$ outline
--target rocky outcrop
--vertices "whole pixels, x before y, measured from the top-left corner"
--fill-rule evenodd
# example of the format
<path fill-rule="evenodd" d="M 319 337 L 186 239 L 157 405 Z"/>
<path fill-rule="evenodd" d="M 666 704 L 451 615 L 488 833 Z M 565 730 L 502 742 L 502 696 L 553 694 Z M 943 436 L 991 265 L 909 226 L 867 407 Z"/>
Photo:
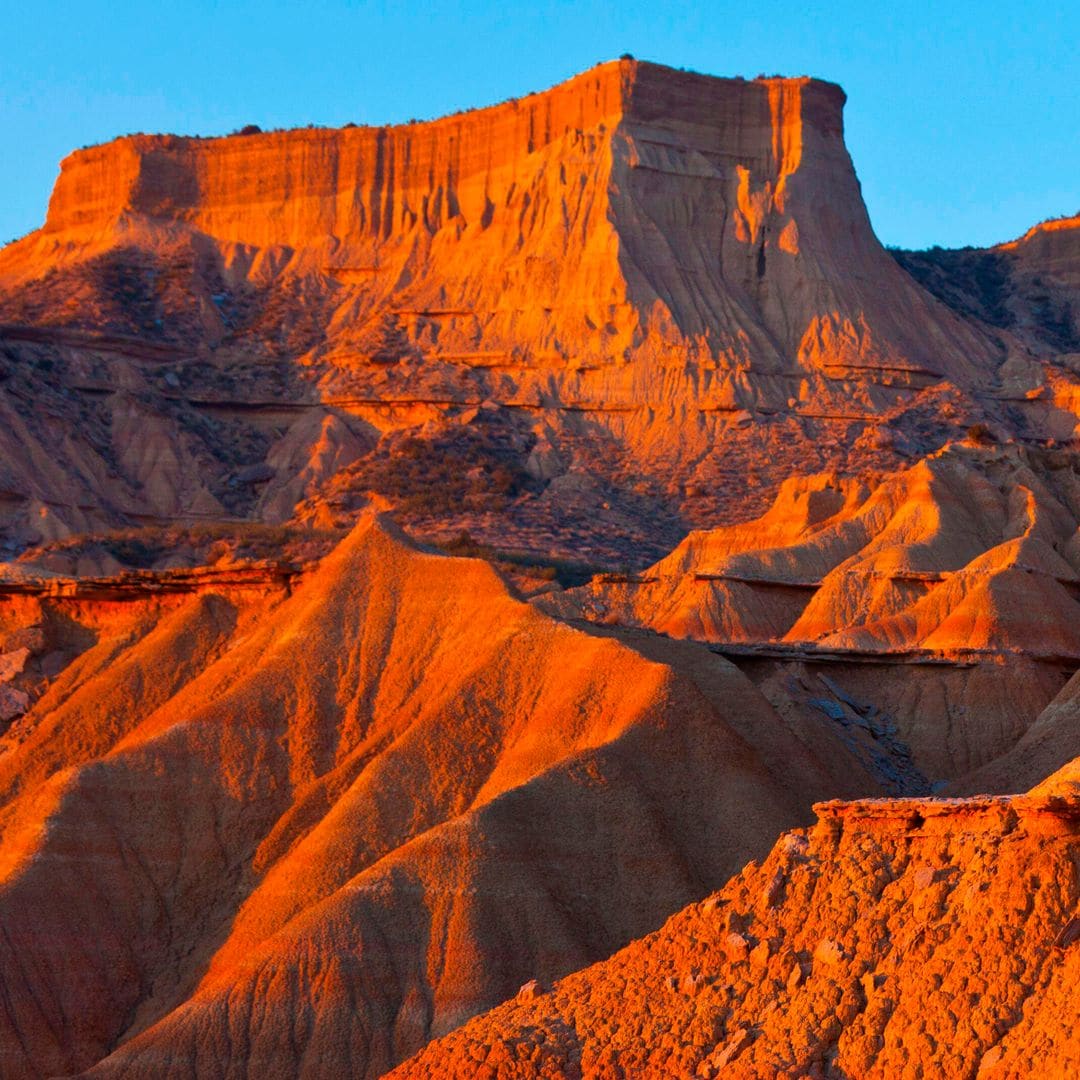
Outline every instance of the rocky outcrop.
<path fill-rule="evenodd" d="M 31 707 L 0 739 L 0 916 L 5 926 L 0 1070 L 24 1076 L 93 1069 L 96 1075 L 292 1076 L 301 1068 L 375 1076 L 534 979 L 518 1004 L 548 1002 L 552 982 L 650 932 L 670 913 L 715 887 L 805 814 L 812 799 L 920 781 L 890 721 L 832 680 L 817 680 L 818 724 L 800 717 L 777 689 L 755 683 L 701 645 L 623 629 L 592 634 L 560 624 L 513 598 L 488 565 L 418 550 L 388 521 L 369 516 L 319 569 L 288 582 L 238 573 L 164 575 L 161 588 L 147 588 L 151 575 L 128 575 L 108 588 L 30 590 L 30 583 L 0 596 L 4 653 L 27 650 L 25 669 L 44 682 Z M 871 830 L 899 881 L 948 843 L 950 807 L 968 812 L 964 832 L 1055 836 L 1067 778 L 1043 801 L 875 802 L 822 809 L 823 824 L 796 844 L 822 844 L 817 873 L 838 830 L 862 857 Z M 724 928 L 725 950 L 771 972 L 780 933 L 747 918 Z M 822 938 L 791 943 L 800 965 L 843 965 L 850 959 L 842 920 Z M 825 921 L 831 889 L 813 877 L 798 894 Z M 671 975 L 694 998 L 712 986 L 705 965 Z M 716 1036 L 748 1053 L 759 1043 L 740 1021 Z M 873 958 L 893 940 L 867 927 L 851 938 Z M 994 835 L 980 849 L 1005 874 L 1009 848 Z M 866 857 L 844 880 L 848 889 L 869 888 Z M 1029 871 L 1046 882 L 1055 869 L 1036 862 Z M 753 867 L 738 880 L 757 894 Z M 902 971 L 896 954 L 880 970 Z M 693 1028 L 686 1047 L 704 1047 Z"/>
<path fill-rule="evenodd" d="M 286 563 L 257 564 L 248 562 L 222 566 L 202 566 L 161 571 L 124 570 L 113 575 L 68 577 L 56 574 L 42 574 L 31 566 L 16 576 L 6 577 L 4 565 L 0 565 L 0 596 L 26 595 L 49 599 L 98 600 L 120 599 L 128 597 L 139 599 L 155 595 L 187 594 L 225 590 L 286 590 L 301 571 L 297 566 Z"/>
<path fill-rule="evenodd" d="M 1031 228 L 1021 238 L 986 249 L 933 250 L 920 252 L 893 252 L 898 261 L 923 285 L 958 312 L 979 319 L 990 326 L 1005 329 L 1043 357 L 1059 359 L 1067 374 L 1050 379 L 1059 396 L 1071 396 L 1076 353 L 1080 351 L 1080 311 L 1076 302 L 1080 279 L 1080 215 L 1047 220 Z"/>
<path fill-rule="evenodd" d="M 692 533 L 671 554 L 638 575 L 597 575 L 587 586 L 545 594 L 534 601 L 552 614 L 606 626 L 638 626 L 667 635 L 706 642 L 741 667 L 779 708 L 807 719 L 816 712 L 839 723 L 845 738 L 859 729 L 876 735 L 871 754 L 886 749 L 891 724 L 926 782 L 958 782 L 962 791 L 978 791 L 983 766 L 992 791 L 1016 791 L 1078 752 L 1080 744 L 1070 726 L 1051 725 L 1060 737 L 1039 735 L 1050 721 L 1033 724 L 1074 672 L 1080 657 L 1080 640 L 1075 633 L 1080 565 L 1076 540 L 1080 507 L 1073 452 L 955 444 L 902 472 L 879 477 L 797 476 L 785 481 L 771 509 L 756 521 Z M 888 770 L 907 767 L 890 752 Z M 1001 758 L 1014 748 L 1031 759 Z"/>
<path fill-rule="evenodd" d="M 151 573 L 131 571 L 93 578 L 52 574 L 16 563 L 0 565 L 0 773 L 20 788 L 42 769 L 81 762 L 88 747 L 107 747 L 115 734 L 116 710 L 132 713 L 147 709 L 175 690 L 182 673 L 204 662 L 230 633 L 284 599 L 299 575 L 295 567 L 287 564 L 239 564 Z M 177 651 L 171 661 L 161 655 L 152 674 L 130 659 L 156 638 L 161 635 Z M 46 730 L 82 732 L 74 741 L 80 748 L 71 758 L 72 744 L 47 749 L 43 735 Z M 127 686 L 123 696 L 116 701 L 97 679 L 106 673 Z M 187 632 L 209 619 L 208 644 L 199 645 Z M 86 680 L 94 687 L 86 693 L 72 692 Z M 12 776 L 5 772 L 12 761 L 18 762 Z"/>
<path fill-rule="evenodd" d="M 1075 753 L 1080 494 L 1072 449 L 1041 444 L 1074 437 L 1080 394 L 1070 359 L 1009 299 L 1010 320 L 957 303 L 969 286 L 923 289 L 876 242 L 843 141 L 843 91 L 815 79 L 715 79 L 628 60 L 602 65 L 546 93 L 424 124 L 194 138 L 134 135 L 67 158 L 43 228 L 0 252 L 0 552 L 0 665 L 0 1074 L 284 1078 L 302 1073 L 377 1076 L 499 1001 L 513 1003 L 412 1063 L 406 1072 L 529 1075 L 696 1072 L 895 1074 L 939 1063 L 945 1075 L 1072 1065 L 1061 1035 L 1075 977 L 1075 773 L 1021 799 L 925 802 L 929 791 L 1008 790 Z M 592 973 L 557 981 L 641 937 L 744 867 L 822 798 L 891 794 L 920 801 L 821 804 L 816 828 L 786 836 L 767 861 Z M 1074 288 L 1065 226 L 1035 232 L 1007 256 L 1035 282 L 1045 261 L 1062 304 Z M 374 507 L 395 509 L 414 533 L 492 560 L 449 558 L 412 540 Z M 550 595 L 527 604 L 498 568 Z M 557 582 L 601 568 L 589 587 L 561 594 Z"/>
<path fill-rule="evenodd" d="M 594 1077 L 618 1075 L 746 1076 L 895 1076 L 917 1071 L 960 1077 L 1071 1075 L 1080 1065 L 1075 1033 L 1080 969 L 1080 924 L 1075 861 L 1080 849 L 1080 814 L 1074 764 L 1027 796 L 992 799 L 871 801 L 821 804 L 814 828 L 786 834 L 760 865 L 752 864 L 719 893 L 673 917 L 663 928 L 600 964 L 567 978 L 539 997 L 518 997 L 439 1041 L 391 1074 L 396 1077 Z"/>

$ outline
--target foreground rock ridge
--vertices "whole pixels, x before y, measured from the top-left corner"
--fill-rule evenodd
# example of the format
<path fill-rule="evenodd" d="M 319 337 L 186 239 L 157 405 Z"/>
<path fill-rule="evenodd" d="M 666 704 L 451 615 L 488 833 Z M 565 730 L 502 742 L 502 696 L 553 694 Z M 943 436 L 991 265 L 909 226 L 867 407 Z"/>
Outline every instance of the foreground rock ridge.
<path fill-rule="evenodd" d="M 427 123 L 195 137 L 134 134 L 65 159 L 43 227 L 0 250 L 0 588 L 0 1077 L 269 1078 L 350 1076 L 627 1077 L 1071 1076 L 1079 1072 L 1080 828 L 1080 217 L 1048 221 L 991 250 L 887 252 L 874 236 L 843 137 L 843 91 L 813 78 L 719 79 L 622 58 L 540 93 Z"/>
<path fill-rule="evenodd" d="M 33 648 L 84 649 L 7 733 L 0 757 L 0 904 L 5 1001 L 0 1017 L 0 1073 L 56 1076 L 91 1068 L 123 1075 L 291 1075 L 300 1066 L 377 1076 L 428 1039 L 513 992 L 530 970 L 552 979 L 608 954 L 726 877 L 799 817 L 810 800 L 845 784 L 842 772 L 817 759 L 735 668 L 717 657 L 706 667 L 659 663 L 616 641 L 570 629 L 512 598 L 488 564 L 418 551 L 390 524 L 370 514 L 314 574 L 287 591 L 241 587 L 128 601 L 14 595 L 5 630 L 51 639 Z"/>
<path fill-rule="evenodd" d="M 786 833 L 761 865 L 752 863 L 721 891 L 671 918 L 664 927 L 602 963 L 549 987 L 529 985 L 512 1001 L 443 1038 L 391 1074 L 395 1077 L 580 1077 L 643 1076 L 729 1077 L 933 1075 L 984 1078 L 1074 1075 L 1079 1067 L 1077 979 L 1080 975 L 1080 919 L 1075 865 L 1080 848 L 1080 758 L 1028 796 L 819 803 L 815 827 Z"/>

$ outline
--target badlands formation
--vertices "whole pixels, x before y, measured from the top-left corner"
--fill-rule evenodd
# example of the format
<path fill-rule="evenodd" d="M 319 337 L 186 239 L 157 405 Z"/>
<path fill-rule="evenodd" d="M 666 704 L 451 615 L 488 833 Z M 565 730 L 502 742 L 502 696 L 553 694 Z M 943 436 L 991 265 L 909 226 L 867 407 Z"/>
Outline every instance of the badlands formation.
<path fill-rule="evenodd" d="M 1061 218 L 989 251 L 886 252 L 874 236 L 843 139 L 843 91 L 817 79 L 715 79 L 625 59 L 595 68 L 550 91 L 428 123 L 196 137 L 132 135 L 66 158 L 42 228 L 0 250 L 0 648 L 0 1077 L 647 1076 L 1067 1076 L 1080 1072 L 1080 796 L 1080 218 Z"/>
<path fill-rule="evenodd" d="M 648 564 L 674 546 L 689 528 L 758 514 L 792 471 L 893 469 L 982 423 L 1003 437 L 1071 439 L 1076 424 L 1073 324 L 1053 350 L 1034 332 L 1062 316 L 1034 302 L 1029 285 L 998 288 L 1012 306 L 995 324 L 967 316 L 963 276 L 942 301 L 916 283 L 874 237 L 843 137 L 843 91 L 814 79 L 715 79 L 628 60 L 604 64 L 550 91 L 446 119 L 388 128 L 311 129 L 210 139 L 137 135 L 79 151 L 64 160 L 44 226 L 0 252 L 1 530 L 12 552 L 89 533 L 221 519 L 346 528 L 374 493 L 390 499 L 406 522 L 435 540 L 466 530 L 483 543 L 543 557 L 583 558 L 603 568 Z M 993 257 L 1051 289 L 1059 308 L 1080 274 L 1080 233 L 1072 222 Z"/>

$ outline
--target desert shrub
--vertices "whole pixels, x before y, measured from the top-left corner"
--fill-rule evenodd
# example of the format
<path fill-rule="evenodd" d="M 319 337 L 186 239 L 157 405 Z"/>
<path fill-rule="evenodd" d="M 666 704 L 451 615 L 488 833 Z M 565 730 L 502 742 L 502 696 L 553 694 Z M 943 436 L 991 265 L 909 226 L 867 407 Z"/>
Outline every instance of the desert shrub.
<path fill-rule="evenodd" d="M 447 554 L 460 557 L 491 558 L 496 552 L 489 546 L 476 541 L 467 530 L 462 530 L 455 539 L 438 544 L 438 548 Z"/>
<path fill-rule="evenodd" d="M 511 422 L 498 415 L 479 417 L 471 424 L 448 428 L 434 436 L 425 438 L 409 435 L 385 445 L 351 469 L 345 481 L 351 490 L 372 490 L 390 499 L 405 514 L 417 517 L 433 517 L 457 514 L 463 510 L 500 510 L 536 483 L 523 466 L 534 437 L 518 432 Z"/>
<path fill-rule="evenodd" d="M 586 583 L 598 572 L 599 567 L 589 562 L 554 558 L 540 553 L 502 549 L 477 540 L 466 530 L 462 530 L 455 538 L 432 545 L 439 550 L 455 557 L 482 558 L 507 572 L 524 571 L 531 577 L 545 581 L 555 581 L 565 588 L 575 587 Z"/>

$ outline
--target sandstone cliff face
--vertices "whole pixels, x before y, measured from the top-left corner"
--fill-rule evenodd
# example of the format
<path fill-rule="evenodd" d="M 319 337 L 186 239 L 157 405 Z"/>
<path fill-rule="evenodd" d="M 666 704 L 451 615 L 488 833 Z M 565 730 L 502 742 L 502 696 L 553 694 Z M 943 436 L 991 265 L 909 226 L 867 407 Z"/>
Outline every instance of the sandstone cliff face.
<path fill-rule="evenodd" d="M 793 469 L 891 467 L 909 453 L 930 451 L 977 419 L 1024 437 L 1070 436 L 1075 425 L 1071 374 L 1055 370 L 1052 381 L 1012 337 L 967 321 L 923 291 L 882 249 L 872 232 L 843 140 L 842 91 L 812 79 L 724 80 L 624 60 L 602 65 L 551 91 L 443 120 L 391 128 L 293 131 L 215 139 L 136 136 L 75 153 L 65 161 L 44 228 L 0 253 L 0 318 L 8 322 L 9 412 L 22 410 L 22 380 L 59 415 L 76 409 L 92 420 L 70 435 L 59 470 L 33 467 L 49 435 L 36 420 L 12 448 L 5 529 L 18 537 L 60 535 L 148 518 L 235 513 L 279 522 L 294 516 L 347 525 L 378 481 L 371 468 L 403 432 L 429 442 L 483 403 L 497 407 L 529 446 L 511 464 L 529 479 L 494 519 L 465 504 L 449 525 L 533 550 L 573 532 L 610 562 L 649 542 L 642 512 L 665 524 L 655 554 L 676 541 L 686 521 L 744 517 Z M 213 426 L 223 419 L 243 432 L 249 451 L 241 464 L 269 463 L 277 475 L 247 499 L 237 498 L 227 452 L 214 443 Z M 152 484 L 123 451 L 125 423 L 154 431 L 163 463 Z M 321 455 L 318 430 L 334 425 L 334 456 Z"/>
<path fill-rule="evenodd" d="M 842 135 L 843 92 L 811 79 L 723 80 L 625 61 L 602 65 L 549 92 L 435 122 L 380 129 L 309 130 L 218 139 L 136 136 L 75 153 L 64 162 L 44 229 L 7 253 L 0 270 L 25 277 L 101 246 L 162 243 L 180 228 L 208 237 L 223 253 L 227 280 L 306 269 L 343 284 L 328 335 L 348 342 L 349 324 L 388 302 L 412 321 L 415 338 L 436 359 L 454 349 L 571 361 L 579 354 L 601 368 L 631 359 L 652 339 L 634 376 L 584 379 L 577 391 L 603 390 L 595 404 L 658 404 L 663 394 L 664 348 L 677 346 L 702 365 L 701 385 L 682 388 L 691 399 L 725 391 L 752 407 L 756 396 L 780 402 L 776 387 L 731 377 L 748 372 L 797 386 L 799 378 L 842 380 L 853 372 L 883 386 L 886 374 L 973 376 L 1002 358 L 994 346 L 912 286 L 874 239 Z"/>
<path fill-rule="evenodd" d="M 1080 491 L 1074 452 L 1030 443 L 1074 437 L 1080 399 L 1072 361 L 1026 299 L 966 309 L 967 281 L 923 291 L 875 241 L 843 141 L 841 90 L 813 79 L 719 80 L 628 61 L 603 65 L 547 93 L 426 124 L 199 139 L 136 135 L 67 159 L 44 228 L 0 253 L 0 549 L 27 556 L 0 572 L 0 1073 L 267 1077 L 348 1072 L 375 1077 L 535 977 L 543 984 L 528 1032 L 498 1014 L 408 1067 L 434 1074 L 578 1075 L 662 1071 L 884 1075 L 936 1061 L 945 1072 L 1068 1066 L 1071 996 L 1075 932 L 1075 768 L 1025 800 L 827 804 L 814 831 L 788 835 L 762 868 L 752 864 L 718 897 L 612 961 L 628 997 L 612 1023 L 591 1018 L 614 1000 L 605 971 L 542 988 L 642 936 L 758 856 L 821 797 L 1016 790 L 1076 753 Z M 483 551 L 528 578 L 538 557 L 643 566 L 691 535 L 649 571 L 601 575 L 587 588 L 525 604 L 487 562 L 437 556 L 364 507 L 393 506 L 414 531 Z M 1034 290 L 1044 267 L 1062 304 L 1075 292 L 1069 225 L 1036 229 L 1006 257 Z M 982 973 L 974 968 L 999 930 L 1013 953 Z M 990 426 L 972 445 L 941 447 L 976 420 Z"/>
<path fill-rule="evenodd" d="M 511 597 L 486 564 L 417 551 L 387 522 L 369 518 L 314 574 L 286 579 L 239 569 L 90 579 L 8 580 L 0 615 L 4 655 L 26 648 L 45 690 L 0 742 L 0 911 L 6 928 L 0 1070 L 18 1076 L 91 1069 L 98 1075 L 290 1076 L 303 1069 L 375 1076 L 537 976 L 545 985 L 647 933 L 669 913 L 723 881 L 822 794 L 890 789 L 873 764 L 891 746 L 902 778 L 902 745 L 870 721 L 861 747 L 823 723 L 815 727 L 702 646 L 618 630 L 604 636 L 570 629 Z M 1057 881 L 1066 856 L 1055 856 L 1071 772 L 1038 801 L 956 803 L 963 823 L 953 851 L 953 803 L 903 802 L 826 808 L 823 821 L 854 819 L 835 857 L 833 824 L 811 833 L 811 874 L 781 853 L 729 885 L 741 906 L 723 941 L 753 956 L 729 998 L 777 1021 L 762 1044 L 793 1047 L 793 1061 L 815 1060 L 822 1039 L 841 1038 L 847 1061 L 888 1072 L 905 1056 L 935 1061 L 912 1009 L 922 982 L 896 1008 L 907 1034 L 880 1050 L 875 1027 L 843 1037 L 831 1016 L 858 1017 L 847 987 L 867 971 L 907 978 L 878 921 L 855 927 L 849 956 L 844 916 L 831 909 L 833 862 L 856 898 L 838 911 L 866 910 L 868 842 L 891 866 L 885 897 L 904 917 L 909 877 L 927 892 L 920 860 L 953 865 L 976 849 L 1012 881 Z M 628 1072 L 712 1048 L 701 1032 L 716 1032 L 714 1063 L 749 1046 L 741 1013 L 671 1023 L 678 1048 L 636 1042 Z M 695 931 L 693 948 L 676 947 L 675 998 L 711 993 L 706 933 Z M 827 1033 L 790 1034 L 760 996 L 791 985 L 796 965 L 813 971 L 793 1010 Z M 1036 1015 L 1031 1053 L 1054 1065 L 1062 1053 L 1052 1012 L 1070 1007 L 1068 974 Z M 752 902 L 777 859 L 792 902 L 813 907 L 813 920 L 771 898 L 758 913 Z M 1070 687 L 1028 741 L 1068 745 Z M 1000 892 L 982 898 L 976 862 L 971 919 L 986 935 Z M 956 1052 L 964 1060 L 992 1048 L 980 1006 L 971 1012 L 978 1035 Z M 466 1027 L 468 1060 L 505 1067 L 499 1038 L 477 1050 Z M 467 1067 L 437 1046 L 424 1068 L 466 1074 Z M 1045 956 L 1037 948 L 1025 970 L 1044 992 Z M 993 987 L 987 990 L 987 1017 L 1017 1003 Z M 1032 821 L 1054 842 L 1030 855 Z M 1059 919 L 1058 899 L 1025 933 Z M 1041 911 L 1045 890 L 1016 886 Z M 861 706 L 834 683 L 822 683 L 852 709 Z M 544 1044 L 561 1069 L 562 1036 Z M 598 1075 L 615 1059 L 597 1048 Z M 913 814 L 935 823 L 912 834 Z"/>
<path fill-rule="evenodd" d="M 761 866 L 752 864 L 722 891 L 672 918 L 660 931 L 550 989 L 530 990 L 434 1044 L 390 1075 L 397 1077 L 590 1077 L 660 1075 L 709 1077 L 840 1076 L 881 1077 L 928 1074 L 962 1077 L 1068 1076 L 1080 1069 L 1079 1019 L 1080 931 L 1076 869 L 1079 814 L 1075 764 L 1028 795 L 1006 799 L 829 803 L 818 806 L 816 827 L 784 835 Z"/>

